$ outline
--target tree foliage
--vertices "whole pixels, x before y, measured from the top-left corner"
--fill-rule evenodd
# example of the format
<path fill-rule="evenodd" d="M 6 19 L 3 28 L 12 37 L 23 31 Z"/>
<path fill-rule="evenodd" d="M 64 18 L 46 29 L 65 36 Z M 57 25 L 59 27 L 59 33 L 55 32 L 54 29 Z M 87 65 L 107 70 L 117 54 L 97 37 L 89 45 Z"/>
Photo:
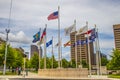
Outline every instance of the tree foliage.
<path fill-rule="evenodd" d="M 23 55 L 22 51 L 21 51 L 18 49 L 12 48 L 10 45 L 10 43 L 7 47 L 6 61 L 6 65 L 7 69 L 9 67 L 14 67 L 14 68 L 18 67 L 22 67 L 23 65 Z M 2 66 L 5 64 L 3 63 L 5 59 L 5 55 L 6 43 L 4 42 L 5 43 L 1 43 L 0 48 L 0 66 L 4 67 Z"/>
<path fill-rule="evenodd" d="M 111 70 L 120 70 L 120 51 L 116 49 L 117 50 L 114 49 L 112 53 L 111 58 L 112 58 L 107 65 L 107 68 Z"/>
<path fill-rule="evenodd" d="M 64 68 L 68 68 L 69 64 L 69 63 L 66 59 L 62 59 L 62 67 Z"/>
<path fill-rule="evenodd" d="M 3 65 L 4 59 L 5 54 L 4 56 L 5 53 L 5 45 L 7 44 L 3 43 L 0 45 L 0 66 Z"/>
<path fill-rule="evenodd" d="M 104 57 L 102 57 L 101 60 L 101 64 L 102 66 L 106 66 L 108 62 L 108 59 Z"/>
<path fill-rule="evenodd" d="M 88 68 L 89 65 L 87 64 L 85 60 L 82 60 L 82 67 L 84 68 Z"/>
<path fill-rule="evenodd" d="M 30 64 L 31 62 L 31 67 L 36 69 L 37 71 L 39 67 L 39 58 L 37 53 L 35 52 L 33 56 L 32 58 L 31 56 Z"/>

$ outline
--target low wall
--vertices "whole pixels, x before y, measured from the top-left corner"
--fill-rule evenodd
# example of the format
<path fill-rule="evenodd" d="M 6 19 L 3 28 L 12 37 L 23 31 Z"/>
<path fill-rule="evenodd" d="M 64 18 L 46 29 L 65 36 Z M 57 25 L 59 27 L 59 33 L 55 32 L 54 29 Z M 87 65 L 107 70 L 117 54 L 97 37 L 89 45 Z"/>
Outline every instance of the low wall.
<path fill-rule="evenodd" d="M 88 69 L 86 68 L 75 68 L 77 69 L 71 68 L 67 68 L 65 69 L 39 69 L 38 74 L 40 76 L 54 77 L 88 77 Z"/>

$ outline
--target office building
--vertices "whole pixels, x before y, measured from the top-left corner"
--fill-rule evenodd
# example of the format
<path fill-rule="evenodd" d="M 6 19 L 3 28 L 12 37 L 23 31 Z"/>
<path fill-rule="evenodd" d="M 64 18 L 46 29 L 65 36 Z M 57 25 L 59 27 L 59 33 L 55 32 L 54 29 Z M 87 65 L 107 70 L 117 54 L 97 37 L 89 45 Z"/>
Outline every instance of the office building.
<path fill-rule="evenodd" d="M 87 64 L 89 62 L 89 58 L 88 58 L 88 45 L 87 44 L 84 44 L 84 45 L 77 45 L 77 47 L 75 48 L 75 46 L 72 45 L 75 43 L 75 36 L 76 36 L 76 41 L 78 41 L 78 40 L 85 40 L 86 38 L 84 34 L 81 35 L 79 34 L 79 35 L 76 35 L 77 32 L 74 32 L 70 34 L 70 40 L 71 40 L 71 60 L 76 60 L 75 51 L 77 52 L 77 62 L 79 64 L 83 60 L 86 61 Z M 93 42 L 89 43 L 90 46 L 91 64 L 94 65 L 95 63 L 94 63 L 95 61 L 94 61 L 94 46 L 93 46 Z M 76 50 L 75 50 L 76 49 Z"/>
<path fill-rule="evenodd" d="M 39 51 L 37 46 L 35 45 L 31 45 L 31 58 L 34 54 L 35 53 L 39 54 Z M 42 57 L 42 48 L 40 46 L 40 57 Z"/>
<path fill-rule="evenodd" d="M 113 29 L 115 42 L 115 49 L 116 49 L 120 50 L 120 24 L 115 24 L 114 26 L 113 24 Z"/>

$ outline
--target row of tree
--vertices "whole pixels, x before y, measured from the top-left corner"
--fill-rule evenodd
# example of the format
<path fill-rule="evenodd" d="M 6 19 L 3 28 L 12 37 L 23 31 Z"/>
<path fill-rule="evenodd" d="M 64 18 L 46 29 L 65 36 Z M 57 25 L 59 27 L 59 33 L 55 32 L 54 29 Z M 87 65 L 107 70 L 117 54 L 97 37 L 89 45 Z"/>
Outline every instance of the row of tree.
<path fill-rule="evenodd" d="M 13 48 L 9 45 L 8 44 L 7 53 L 7 58 L 6 63 L 7 67 L 14 67 L 12 68 L 18 67 L 23 65 L 23 59 L 24 55 L 22 51 L 20 49 L 14 48 Z M 0 47 L 0 66 L 2 66 L 3 68 L 5 56 L 5 51 L 6 43 L 5 42 L 1 44 Z"/>

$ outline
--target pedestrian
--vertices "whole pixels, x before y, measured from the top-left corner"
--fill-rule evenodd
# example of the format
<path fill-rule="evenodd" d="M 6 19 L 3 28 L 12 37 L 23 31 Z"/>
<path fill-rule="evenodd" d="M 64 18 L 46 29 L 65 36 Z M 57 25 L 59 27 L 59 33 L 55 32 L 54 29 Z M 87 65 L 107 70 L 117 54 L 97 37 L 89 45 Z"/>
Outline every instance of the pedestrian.
<path fill-rule="evenodd" d="M 21 75 L 21 67 L 19 67 L 18 70 L 18 75 Z"/>

